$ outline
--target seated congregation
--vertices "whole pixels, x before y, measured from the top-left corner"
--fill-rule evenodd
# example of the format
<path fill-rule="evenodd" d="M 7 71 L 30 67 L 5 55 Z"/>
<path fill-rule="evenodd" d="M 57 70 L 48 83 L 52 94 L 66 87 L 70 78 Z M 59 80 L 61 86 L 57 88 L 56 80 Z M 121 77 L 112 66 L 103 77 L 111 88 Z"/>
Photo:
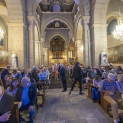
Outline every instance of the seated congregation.
<path fill-rule="evenodd" d="M 123 111 L 123 74 L 120 74 L 116 76 L 116 74 L 112 73 L 103 72 L 103 76 L 101 77 L 98 75 L 97 75 L 92 79 L 88 79 L 88 95 L 92 100 L 93 98 L 93 102 L 99 102 L 107 113 L 110 113 L 109 111 L 111 111 L 111 113 L 110 115 L 112 115 L 114 120 L 114 123 L 122 123 L 121 118 L 123 116 L 119 117 L 118 108 L 122 109 Z"/>
<path fill-rule="evenodd" d="M 59 75 L 59 65 L 51 65 L 53 66 L 45 67 L 47 66 L 39 67 L 35 66 L 31 69 L 29 70 L 23 69 L 13 70 L 13 72 L 10 72 L 10 68 L 8 65 L 1 73 L 0 95 L 0 106 L 2 105 L 3 109 L 0 109 L 0 123 L 16 123 L 20 121 L 24 121 L 25 120 L 22 115 L 23 110 L 24 110 L 28 111 L 29 117 L 29 122 L 32 123 L 34 122 L 34 118 L 37 108 L 36 108 L 39 101 L 39 98 L 42 97 L 42 102 L 39 106 L 43 106 L 45 98 L 45 91 L 46 87 L 50 84 L 50 79 L 51 77 L 54 81 L 61 77 Z M 85 67 L 82 65 L 80 65 L 81 69 L 81 81 L 84 89 L 88 87 L 88 96 L 92 99 L 94 103 L 99 102 L 104 109 L 105 109 L 107 113 L 109 109 L 111 109 L 114 123 L 122 123 L 121 119 L 118 112 L 118 108 L 121 108 L 123 111 L 123 71 L 121 67 L 120 66 L 116 67 L 112 65 L 104 67 L 105 66 L 99 66 L 99 68 L 94 68 L 90 66 L 89 67 Z M 72 66 L 74 65 L 67 65 L 65 66 L 66 72 L 66 76 L 70 78 L 72 82 L 73 81 L 73 77 L 72 76 L 74 67 Z M 56 77 L 55 70 L 57 70 L 58 71 L 58 75 Z"/>
<path fill-rule="evenodd" d="M 8 66 L 1 72 L 0 89 L 0 107 L 3 107 L 1 108 L 0 109 L 0 123 L 14 123 L 25 122 L 25 120 L 22 115 L 23 115 L 23 111 L 28 111 L 29 119 L 29 123 L 33 123 L 34 122 L 34 118 L 37 108 L 40 106 L 43 106 L 44 100 L 44 91 L 45 87 L 42 86 L 48 85 L 46 83 L 48 82 L 49 70 L 45 68 L 41 68 L 41 72 L 38 73 L 37 65 L 36 67 L 35 65 L 31 71 L 27 70 L 22 70 L 24 71 L 18 70 L 19 71 L 13 70 L 12 74 L 10 71 L 10 67 Z M 42 99 L 41 101 L 37 100 L 41 97 L 42 97 Z M 39 106 L 38 104 L 38 102 L 40 102 Z M 43 89 L 43 93 L 42 91 Z"/>

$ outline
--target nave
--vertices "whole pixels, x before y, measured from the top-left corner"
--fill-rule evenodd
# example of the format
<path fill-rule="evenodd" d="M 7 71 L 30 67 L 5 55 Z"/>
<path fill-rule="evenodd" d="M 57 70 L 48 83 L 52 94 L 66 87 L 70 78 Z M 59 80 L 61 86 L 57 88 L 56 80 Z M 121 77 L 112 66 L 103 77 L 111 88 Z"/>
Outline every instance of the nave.
<path fill-rule="evenodd" d="M 99 103 L 93 103 L 87 96 L 87 90 L 84 90 L 84 95 L 79 95 L 79 91 L 78 88 L 75 88 L 74 91 L 72 91 L 71 95 L 68 95 L 69 90 L 69 88 L 67 92 L 61 92 L 61 88 L 57 89 L 48 89 L 46 93 L 46 100 L 44 106 L 39 109 L 35 119 L 35 123 L 111 123 L 112 121 L 109 117 L 98 104 Z"/>

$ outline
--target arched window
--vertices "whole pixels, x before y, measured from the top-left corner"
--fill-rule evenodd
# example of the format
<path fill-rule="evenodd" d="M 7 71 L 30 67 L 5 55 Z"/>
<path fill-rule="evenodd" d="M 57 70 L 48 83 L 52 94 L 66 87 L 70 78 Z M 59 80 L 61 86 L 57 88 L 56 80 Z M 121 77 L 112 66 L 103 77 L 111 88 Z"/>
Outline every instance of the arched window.
<path fill-rule="evenodd" d="M 112 33 L 116 28 L 117 23 L 117 19 L 112 20 L 108 25 L 107 30 L 107 35 L 111 35 Z"/>
<path fill-rule="evenodd" d="M 60 5 L 59 4 L 55 4 L 53 7 L 53 12 L 60 12 L 61 10 Z"/>
<path fill-rule="evenodd" d="M 0 46 L 3 46 L 4 32 L 3 29 L 0 27 Z"/>

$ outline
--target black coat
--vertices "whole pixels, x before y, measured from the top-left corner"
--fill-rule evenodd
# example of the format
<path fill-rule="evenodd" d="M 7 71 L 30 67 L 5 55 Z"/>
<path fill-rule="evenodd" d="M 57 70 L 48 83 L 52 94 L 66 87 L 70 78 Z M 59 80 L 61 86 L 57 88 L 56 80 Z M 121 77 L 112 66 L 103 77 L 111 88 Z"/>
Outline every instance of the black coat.
<path fill-rule="evenodd" d="M 31 86 L 29 88 L 28 94 L 31 102 L 30 105 L 34 106 L 37 102 L 37 89 L 35 84 L 31 84 Z M 15 96 L 15 101 L 21 101 L 23 89 L 23 86 L 20 86 L 17 91 L 16 95 Z"/>
<path fill-rule="evenodd" d="M 66 78 L 66 69 L 63 67 L 61 67 L 59 71 L 60 72 L 60 76 L 63 78 Z"/>
<path fill-rule="evenodd" d="M 82 72 L 80 67 L 79 66 L 75 66 L 73 69 L 73 76 L 72 74 L 73 78 L 77 79 L 81 79 L 82 77 Z"/>
<path fill-rule="evenodd" d="M 10 116 L 11 119 L 5 122 L 1 122 L 0 120 L 0 123 L 13 123 L 15 122 L 11 120 L 14 120 L 12 119 L 13 115 L 12 117 L 12 111 L 14 104 L 14 98 L 11 96 L 5 93 L 4 92 L 2 99 L 0 101 L 0 116 L 8 112 L 9 111 L 11 111 L 11 118 Z"/>
<path fill-rule="evenodd" d="M 39 81 L 38 73 L 34 70 L 32 73 L 32 78 L 34 78 L 36 82 L 40 82 Z"/>

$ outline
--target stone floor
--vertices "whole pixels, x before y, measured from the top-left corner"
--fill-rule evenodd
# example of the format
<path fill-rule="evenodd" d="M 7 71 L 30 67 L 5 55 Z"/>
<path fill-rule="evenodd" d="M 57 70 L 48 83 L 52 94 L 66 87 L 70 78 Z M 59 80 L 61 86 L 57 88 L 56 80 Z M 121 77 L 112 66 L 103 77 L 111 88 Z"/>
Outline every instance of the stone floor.
<path fill-rule="evenodd" d="M 61 92 L 61 89 L 48 89 L 47 92 L 46 97 L 46 101 L 44 107 L 40 108 L 36 116 L 35 121 L 34 123 L 111 123 L 111 119 L 108 116 L 97 103 L 93 103 L 87 96 L 87 91 L 88 90 L 84 91 L 84 95 L 80 95 L 78 94 L 79 92 L 77 88 L 70 94 L 72 95 L 68 95 L 68 91 L 66 92 Z"/>

